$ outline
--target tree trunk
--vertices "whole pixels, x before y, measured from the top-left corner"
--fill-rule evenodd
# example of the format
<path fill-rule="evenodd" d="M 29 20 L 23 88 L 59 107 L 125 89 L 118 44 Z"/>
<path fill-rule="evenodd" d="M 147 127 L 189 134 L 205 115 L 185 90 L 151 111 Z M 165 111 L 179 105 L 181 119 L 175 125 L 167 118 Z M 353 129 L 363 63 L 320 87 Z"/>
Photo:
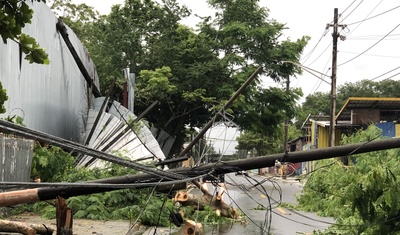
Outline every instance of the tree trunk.
<path fill-rule="evenodd" d="M 236 208 L 231 207 L 223 201 L 222 200 L 222 195 L 213 196 L 209 194 L 205 194 L 201 195 L 189 194 L 188 192 L 182 191 L 178 191 L 180 192 L 177 192 L 174 198 L 175 203 L 176 202 L 180 202 L 183 206 L 191 206 L 200 210 L 204 210 L 205 206 L 209 206 L 222 216 L 231 218 L 236 219 L 238 216 L 238 212 Z"/>
<path fill-rule="evenodd" d="M 203 228 L 201 223 L 197 223 L 194 221 L 186 219 L 185 222 L 184 226 L 180 228 L 178 234 L 187 235 L 198 235 L 203 234 Z"/>
<path fill-rule="evenodd" d="M 12 221 L 4 220 L 0 220 L 0 232 L 19 233 L 26 235 L 36 235 L 36 230 L 30 225 L 24 223 Z M 48 234 L 52 234 L 52 232 L 50 233 L 46 233 Z M 36 225 L 34 226 L 38 226 L 40 225 Z"/>

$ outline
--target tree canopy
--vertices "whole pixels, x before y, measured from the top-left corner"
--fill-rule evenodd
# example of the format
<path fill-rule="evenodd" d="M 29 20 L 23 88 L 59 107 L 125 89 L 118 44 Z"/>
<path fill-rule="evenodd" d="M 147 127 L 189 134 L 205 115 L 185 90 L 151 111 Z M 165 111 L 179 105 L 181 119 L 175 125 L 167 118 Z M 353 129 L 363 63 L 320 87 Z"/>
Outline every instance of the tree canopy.
<path fill-rule="evenodd" d="M 277 21 L 268 19 L 268 9 L 258 6 L 259 1 L 249 0 L 208 1 L 209 6 L 217 10 L 216 16 L 203 16 L 201 21 L 194 29 L 182 24 L 182 20 L 191 14 L 190 9 L 184 6 L 180 6 L 176 0 L 153 1 L 149 0 L 126 0 L 123 5 L 114 5 L 109 15 L 103 16 L 87 14 L 91 19 L 73 18 L 71 14 L 66 14 L 72 27 L 88 49 L 97 68 L 102 90 L 109 90 L 113 80 L 118 79 L 113 99 L 121 99 L 121 85 L 124 81 L 121 70 L 128 67 L 136 75 L 135 84 L 135 113 L 140 113 L 156 100 L 161 103 L 145 117 L 154 127 L 166 131 L 177 138 L 174 150 L 179 150 L 184 140 L 186 127 L 201 127 L 213 117 L 216 111 L 243 83 L 258 66 L 263 66 L 263 73 L 239 98 L 228 112 L 234 116 L 236 123 L 244 129 L 260 129 L 266 136 L 276 130 L 276 124 L 282 122 L 285 115 L 293 115 L 293 104 L 302 95 L 300 90 L 295 90 L 290 94 L 284 94 L 280 89 L 262 88 L 260 84 L 261 79 L 282 80 L 302 71 L 294 65 L 283 61 L 298 62 L 302 51 L 308 41 L 308 36 L 294 41 L 280 38 L 285 26 Z M 67 9 L 63 12 L 72 12 L 75 8 L 78 12 L 86 8 L 70 6 L 70 0 L 61 1 Z"/>
<path fill-rule="evenodd" d="M 392 149 L 390 150 L 378 151 L 355 155 L 351 156 L 350 166 L 345 166 L 339 161 L 335 159 L 318 161 L 318 168 L 313 172 L 309 176 L 301 194 L 298 196 L 299 208 L 308 211 L 316 211 L 322 216 L 328 216 L 336 218 L 336 224 L 320 234 L 398 234 L 400 230 L 398 221 L 400 208 L 400 202 L 397 200 L 400 189 L 399 178 L 400 173 L 398 168 L 399 160 L 399 149 Z M 360 130 L 356 133 L 350 136 L 342 136 L 342 142 L 343 145 L 370 141 L 383 138 L 381 130 L 372 124 L 367 130 Z"/>

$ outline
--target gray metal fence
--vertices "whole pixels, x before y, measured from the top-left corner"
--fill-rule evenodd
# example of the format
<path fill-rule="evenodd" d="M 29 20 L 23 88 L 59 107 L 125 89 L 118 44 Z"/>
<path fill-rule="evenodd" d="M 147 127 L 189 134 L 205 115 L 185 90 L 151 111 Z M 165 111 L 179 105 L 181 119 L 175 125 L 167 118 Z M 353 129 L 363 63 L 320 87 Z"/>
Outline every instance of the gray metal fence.
<path fill-rule="evenodd" d="M 0 135 L 0 181 L 6 181 L 19 182 L 30 181 L 30 177 L 32 162 L 34 143 L 34 141 L 32 140 L 17 138 L 12 136 Z"/>

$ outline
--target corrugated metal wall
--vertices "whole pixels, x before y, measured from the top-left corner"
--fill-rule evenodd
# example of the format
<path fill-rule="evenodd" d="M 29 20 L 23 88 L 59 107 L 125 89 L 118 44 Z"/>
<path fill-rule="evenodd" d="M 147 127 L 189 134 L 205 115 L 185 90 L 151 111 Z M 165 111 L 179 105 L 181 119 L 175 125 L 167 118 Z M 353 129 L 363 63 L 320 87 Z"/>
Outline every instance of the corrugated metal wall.
<path fill-rule="evenodd" d="M 386 137 L 392 138 L 396 136 L 396 126 L 394 122 L 386 122 L 382 123 L 376 123 L 375 125 L 382 130 L 382 135 Z"/>
<path fill-rule="evenodd" d="M 50 61 L 50 65 L 31 64 L 21 57 L 18 44 L 9 40 L 6 45 L 0 42 L 0 80 L 7 92 L 9 99 L 4 105 L 8 112 L 0 116 L 17 115 L 23 117 L 25 125 L 30 128 L 74 141 L 82 141 L 81 136 L 85 129 L 84 125 L 88 108 L 87 84 L 61 36 L 56 30 L 57 18 L 45 3 L 26 1 L 33 8 L 34 12 L 31 24 L 27 24 L 23 31 L 37 39 L 41 47 L 46 48 Z M 95 67 L 86 50 L 72 31 L 68 28 L 69 37 L 86 68 L 97 86 L 99 85 Z"/>
<path fill-rule="evenodd" d="M 25 182 L 30 181 L 30 177 L 32 162 L 34 142 L 33 140 L 22 139 L 0 135 L 0 181 Z"/>

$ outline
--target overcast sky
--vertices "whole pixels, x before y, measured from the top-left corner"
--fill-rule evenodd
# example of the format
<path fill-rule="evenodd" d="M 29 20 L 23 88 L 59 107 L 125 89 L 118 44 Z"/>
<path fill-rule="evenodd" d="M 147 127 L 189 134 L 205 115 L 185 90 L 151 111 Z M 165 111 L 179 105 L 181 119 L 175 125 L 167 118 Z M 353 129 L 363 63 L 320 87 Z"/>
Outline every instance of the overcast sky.
<path fill-rule="evenodd" d="M 400 75 L 395 75 L 400 72 L 400 27 L 398 27 L 400 23 L 400 2 L 391 0 L 323 0 L 261 0 L 260 4 L 270 9 L 270 18 L 286 24 L 288 29 L 284 31 L 283 39 L 289 38 L 293 41 L 305 35 L 310 36 L 311 39 L 303 54 L 301 63 L 305 66 L 331 77 L 332 55 L 332 26 L 326 30 L 326 25 L 333 22 L 334 8 L 337 8 L 341 16 L 339 20 L 340 24 L 347 24 L 346 28 L 340 30 L 340 34 L 346 37 L 345 41 L 339 40 L 338 51 L 337 86 L 341 85 L 347 82 L 354 82 L 364 79 L 376 79 L 373 81 L 380 81 L 386 78 L 398 79 Z M 310 73 L 305 72 L 300 77 L 292 78 L 291 87 L 302 87 L 305 96 L 317 91 L 330 91 L 331 86 Z M 104 14 L 109 13 L 111 6 L 115 4 L 122 4 L 124 0 L 110 0 L 106 1 L 90 0 L 72 0 L 76 3 L 85 2 Z M 212 14 L 205 1 L 181 0 L 179 1 L 188 6 L 194 13 L 204 16 Z M 183 23 L 194 26 L 196 21 L 196 17 L 192 17 Z M 266 86 L 277 86 L 269 78 L 264 79 Z M 325 77 L 326 81 L 330 82 L 330 77 Z"/>
<path fill-rule="evenodd" d="M 289 38 L 294 41 L 305 35 L 310 36 L 311 39 L 303 54 L 301 61 L 302 65 L 329 76 L 323 78 L 330 83 L 332 60 L 332 27 L 326 29 L 326 25 L 333 22 L 334 8 L 338 8 L 340 16 L 339 23 L 348 27 L 338 30 L 345 40 L 338 42 L 337 85 L 342 85 L 346 82 L 354 82 L 364 79 L 379 81 L 389 78 L 397 81 L 400 77 L 400 21 L 400 2 L 391 0 L 288 0 L 261 0 L 260 4 L 270 10 L 270 18 L 286 24 L 288 29 L 284 31 L 283 39 Z M 320 76 L 317 72 L 313 75 L 307 72 L 291 79 L 291 87 L 301 87 L 305 97 L 317 91 L 330 92 L 331 85 L 321 81 L 316 75 Z M 195 13 L 202 16 L 207 16 L 214 13 L 207 7 L 206 1 L 196 0 L 178 0 L 187 6 Z M 89 5 L 93 6 L 101 13 L 105 14 L 109 13 L 111 6 L 115 4 L 122 4 L 123 0 L 98 1 L 94 0 L 72 0 L 76 3 L 84 2 Z M 270 79 L 264 78 L 264 86 L 280 86 Z M 192 17 L 183 23 L 193 27 L 196 22 L 196 18 Z"/>

